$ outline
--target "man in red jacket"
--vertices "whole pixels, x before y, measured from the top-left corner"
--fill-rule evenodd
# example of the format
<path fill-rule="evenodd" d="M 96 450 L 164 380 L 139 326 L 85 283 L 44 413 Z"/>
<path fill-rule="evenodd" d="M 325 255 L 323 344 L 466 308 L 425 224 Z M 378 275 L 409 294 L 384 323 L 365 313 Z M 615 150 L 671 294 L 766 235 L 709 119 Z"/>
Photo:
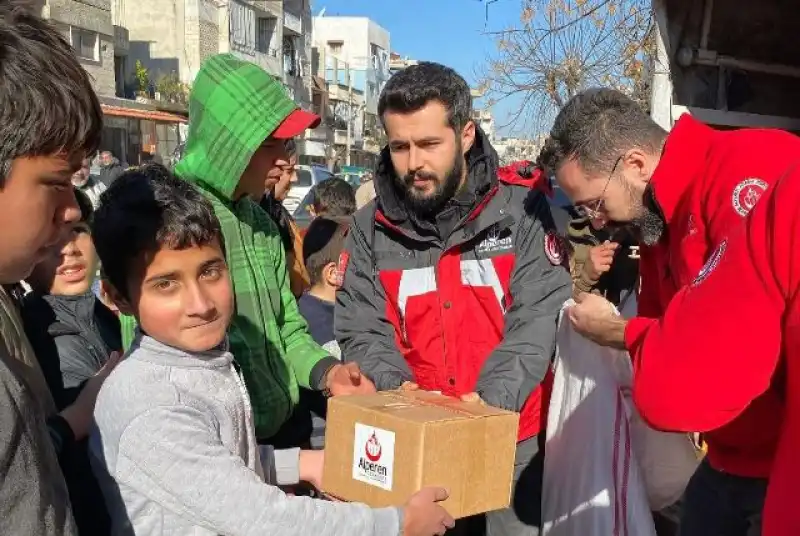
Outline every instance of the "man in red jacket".
<path fill-rule="evenodd" d="M 715 251 L 727 235 L 741 223 L 763 193 L 800 157 L 800 139 L 782 131 L 767 130 L 716 131 L 686 116 L 679 120 L 669 136 L 626 96 L 614 90 L 592 89 L 573 98 L 558 115 L 541 158 L 576 205 L 599 225 L 630 221 L 638 227 L 641 241 L 641 283 L 638 317 L 627 322 L 610 314 L 609 304 L 597 296 L 585 296 L 569 315 L 577 330 L 601 344 L 627 349 L 635 364 L 647 359 L 644 355 L 650 330 L 660 322 L 673 295 L 697 276 L 706 261 L 713 264 Z M 686 489 L 680 530 L 683 536 L 708 535 L 743 536 L 759 529 L 762 506 L 782 418 L 782 400 L 776 391 L 768 390 L 731 423 L 707 433 L 708 455 Z M 712 375 L 706 376 L 703 388 L 712 392 L 727 388 Z M 634 376 L 634 388 L 641 394 L 638 377 Z M 670 396 L 684 396 L 673 390 Z"/>
<path fill-rule="evenodd" d="M 534 536 L 539 534 L 542 466 L 538 440 L 546 414 L 548 368 L 554 350 L 558 313 L 571 293 L 571 280 L 565 267 L 566 259 L 544 194 L 531 190 L 538 173 L 524 180 L 518 171 L 497 169 L 497 157 L 486 136 L 471 120 L 471 98 L 468 83 L 449 67 L 425 62 L 399 72 L 387 84 L 379 100 L 379 111 L 389 140 L 375 176 L 376 198 L 355 214 L 340 261 L 344 281 L 336 296 L 335 331 L 344 359 L 355 361 L 379 390 L 415 387 L 470 399 L 480 398 L 489 405 L 521 412 L 514 472 L 513 507 L 486 515 L 488 536 Z M 472 518 L 456 527 L 471 533 Z"/>
<path fill-rule="evenodd" d="M 800 168 L 794 168 L 769 189 L 743 225 L 732 231 L 729 239 L 723 239 L 693 283 L 685 287 L 671 300 L 660 322 L 649 328 L 640 357 L 634 364 L 636 370 L 635 403 L 651 424 L 664 429 L 710 431 L 726 425 L 737 418 L 766 393 L 777 390 L 787 403 L 777 450 L 773 464 L 764 512 L 763 536 L 794 536 L 800 533 L 800 509 L 796 507 L 800 464 L 796 453 L 800 450 L 800 370 L 797 365 L 800 354 L 800 259 L 798 252 L 800 240 Z"/>

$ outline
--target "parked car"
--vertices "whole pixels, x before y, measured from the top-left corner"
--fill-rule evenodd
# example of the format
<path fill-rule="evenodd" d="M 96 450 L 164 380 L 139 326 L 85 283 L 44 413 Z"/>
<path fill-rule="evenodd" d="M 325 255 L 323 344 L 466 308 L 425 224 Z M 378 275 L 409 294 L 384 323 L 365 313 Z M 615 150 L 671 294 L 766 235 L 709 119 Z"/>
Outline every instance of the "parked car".
<path fill-rule="evenodd" d="M 312 165 L 298 165 L 296 169 L 297 176 L 297 180 L 293 185 L 283 203 L 290 214 L 294 214 L 301 202 L 306 197 L 313 186 L 321 182 L 334 176 L 328 169 L 322 166 Z"/>

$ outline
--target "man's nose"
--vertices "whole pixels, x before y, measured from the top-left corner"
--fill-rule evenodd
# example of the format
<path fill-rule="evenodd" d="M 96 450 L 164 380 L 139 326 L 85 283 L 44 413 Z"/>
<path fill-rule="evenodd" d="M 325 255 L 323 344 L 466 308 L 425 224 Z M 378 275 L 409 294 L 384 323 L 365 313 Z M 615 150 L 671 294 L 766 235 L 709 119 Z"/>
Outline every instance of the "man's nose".
<path fill-rule="evenodd" d="M 412 145 L 409 150 L 409 159 L 408 164 L 409 168 L 409 172 L 415 172 L 422 168 L 422 157 L 421 152 L 419 149 Z"/>
<path fill-rule="evenodd" d="M 76 199 L 73 189 L 67 193 L 65 201 L 61 208 L 60 213 L 57 215 L 58 223 L 72 224 L 79 221 L 81 217 L 81 211 Z"/>
<path fill-rule="evenodd" d="M 77 256 L 80 254 L 80 250 L 77 246 L 76 242 L 71 238 L 66 241 L 61 250 L 62 256 Z"/>

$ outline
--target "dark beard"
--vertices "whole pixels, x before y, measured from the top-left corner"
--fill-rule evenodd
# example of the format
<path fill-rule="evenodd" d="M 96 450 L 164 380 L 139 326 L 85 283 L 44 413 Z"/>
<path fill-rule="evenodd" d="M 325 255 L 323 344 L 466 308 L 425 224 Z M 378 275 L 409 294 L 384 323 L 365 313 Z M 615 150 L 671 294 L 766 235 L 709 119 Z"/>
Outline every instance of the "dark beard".
<path fill-rule="evenodd" d="M 663 235 L 665 228 L 665 221 L 660 215 L 644 206 L 643 213 L 630 223 L 636 228 L 641 243 L 647 246 L 653 246 L 659 242 Z"/>
<path fill-rule="evenodd" d="M 452 199 L 458 190 L 464 168 L 464 159 L 459 146 L 452 168 L 441 181 L 435 174 L 422 171 L 407 174 L 403 177 L 395 176 L 395 181 L 400 198 L 407 208 L 421 218 L 428 219 L 441 211 L 450 199 Z M 422 197 L 416 196 L 413 192 L 413 184 L 415 177 L 431 180 L 435 182 L 435 190 L 432 194 Z"/>

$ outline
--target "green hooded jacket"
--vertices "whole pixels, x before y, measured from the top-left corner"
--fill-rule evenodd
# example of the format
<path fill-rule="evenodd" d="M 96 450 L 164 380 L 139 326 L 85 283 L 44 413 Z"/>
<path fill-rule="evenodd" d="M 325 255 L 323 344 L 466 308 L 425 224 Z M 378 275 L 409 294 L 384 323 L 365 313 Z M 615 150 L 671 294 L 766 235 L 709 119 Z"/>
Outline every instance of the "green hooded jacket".
<path fill-rule="evenodd" d="M 211 202 L 222 227 L 228 264 L 234 289 L 236 308 L 228 332 L 231 350 L 241 369 L 253 406 L 257 436 L 262 440 L 274 436 L 290 416 L 299 398 L 299 386 L 319 390 L 327 369 L 339 362 L 316 344 L 310 336 L 290 289 L 284 250 L 277 227 L 259 205 L 246 197 L 233 201 L 232 196 L 247 165 L 258 148 L 296 107 L 279 82 L 258 66 L 237 59 L 228 53 L 210 57 L 202 66 L 192 86 L 189 111 L 190 125 L 184 156 L 175 168 L 176 175 L 196 185 Z M 134 323 L 129 320 L 124 323 L 126 348 L 133 337 Z"/>

